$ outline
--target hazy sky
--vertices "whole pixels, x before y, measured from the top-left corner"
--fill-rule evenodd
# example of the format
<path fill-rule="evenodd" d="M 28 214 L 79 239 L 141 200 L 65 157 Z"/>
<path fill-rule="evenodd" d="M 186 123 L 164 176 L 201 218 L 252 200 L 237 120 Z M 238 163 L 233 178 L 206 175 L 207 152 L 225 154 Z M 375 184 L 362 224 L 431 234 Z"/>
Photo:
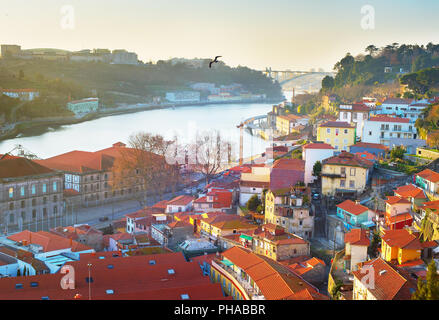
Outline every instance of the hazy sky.
<path fill-rule="evenodd" d="M 23 49 L 34 48 L 60 48 L 70 50 L 93 48 L 126 49 L 138 53 L 140 59 L 146 62 L 173 57 L 211 57 L 222 54 L 224 63 L 234 66 L 239 64 L 259 69 L 270 66 L 274 69 L 307 70 L 321 67 L 328 71 L 347 51 L 357 55 L 369 44 L 381 46 L 395 42 L 416 44 L 439 43 L 438 0 L 297 0 L 136 0 L 0 0 L 0 44 L 20 44 Z M 375 30 L 363 30 L 361 26 L 361 8 L 365 5 L 372 5 L 375 9 Z M 61 29 L 61 20 L 67 16 L 60 9 L 67 4 L 74 8 L 75 25 L 73 29 Z"/>

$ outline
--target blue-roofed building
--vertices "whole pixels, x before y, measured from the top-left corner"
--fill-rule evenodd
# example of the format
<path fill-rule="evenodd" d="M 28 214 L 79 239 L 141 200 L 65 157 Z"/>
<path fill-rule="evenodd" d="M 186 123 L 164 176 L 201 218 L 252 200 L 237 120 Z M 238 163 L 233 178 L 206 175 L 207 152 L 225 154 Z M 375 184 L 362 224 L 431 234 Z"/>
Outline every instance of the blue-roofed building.
<path fill-rule="evenodd" d="M 381 144 L 373 143 L 359 142 L 354 145 L 350 146 L 350 148 L 349 152 L 354 154 L 359 153 L 367 152 L 372 154 L 376 156 L 378 158 L 384 158 L 389 149 L 390 148 Z"/>

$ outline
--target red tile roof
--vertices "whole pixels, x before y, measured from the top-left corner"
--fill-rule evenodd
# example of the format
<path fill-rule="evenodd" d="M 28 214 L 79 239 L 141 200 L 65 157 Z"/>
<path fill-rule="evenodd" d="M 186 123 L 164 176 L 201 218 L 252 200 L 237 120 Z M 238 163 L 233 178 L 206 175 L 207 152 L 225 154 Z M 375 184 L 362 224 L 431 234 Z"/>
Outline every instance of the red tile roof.
<path fill-rule="evenodd" d="M 396 204 L 410 204 L 411 202 L 404 198 L 402 198 L 398 196 L 387 196 L 386 204 L 387 203 L 391 205 Z"/>
<path fill-rule="evenodd" d="M 369 121 L 382 122 L 403 123 L 409 123 L 410 121 L 410 119 L 406 118 L 394 117 L 386 115 L 378 115 L 376 116 L 371 116 L 369 120 Z"/>
<path fill-rule="evenodd" d="M 355 126 L 351 125 L 347 122 L 339 121 L 329 121 L 327 122 L 322 124 L 318 127 L 326 127 L 343 128 L 355 128 Z"/>
<path fill-rule="evenodd" d="M 71 248 L 71 252 L 77 252 L 81 251 L 92 250 L 92 248 L 87 246 L 83 244 L 72 240 L 49 232 L 43 231 L 34 232 L 27 230 L 12 235 L 7 238 L 13 241 L 18 242 L 24 242 L 28 244 L 34 244 L 42 246 L 44 252 L 48 252 L 65 249 Z"/>
<path fill-rule="evenodd" d="M 382 239 L 388 245 L 391 247 L 396 247 L 400 248 L 405 249 L 417 250 L 422 248 L 421 242 L 419 240 L 415 235 L 411 234 L 405 229 L 399 229 L 397 230 L 385 230 Z"/>
<path fill-rule="evenodd" d="M 310 143 L 305 145 L 301 148 L 306 149 L 335 149 L 335 148 L 328 144 L 324 143 Z"/>
<path fill-rule="evenodd" d="M 360 167 L 366 168 L 370 168 L 373 166 L 373 162 L 370 161 L 356 156 L 353 154 L 348 152 L 342 151 L 339 155 L 331 157 L 327 159 L 323 160 L 323 165 L 327 164 L 332 165 L 342 165 Z"/>
<path fill-rule="evenodd" d="M 13 299 L 22 300 L 39 300 L 46 296 L 53 300 L 73 299 L 77 293 L 86 301 L 89 297 L 89 285 L 86 281 L 89 270 L 88 264 L 92 263 L 90 269 L 93 280 L 91 284 L 91 299 L 96 300 L 118 299 L 123 300 L 127 299 L 134 300 L 181 300 L 181 294 L 187 294 L 191 300 L 227 299 L 222 293 L 220 284 L 211 283 L 209 277 L 203 276 L 198 262 L 186 262 L 182 253 L 166 253 L 115 258 L 105 253 L 98 253 L 94 255 L 81 255 L 80 261 L 68 262 L 75 268 L 75 290 L 65 290 L 60 287 L 60 280 L 64 275 L 59 273 L 17 278 L 0 278 L 0 300 L 7 300 Z M 22 283 L 24 287 L 18 291 L 15 287 L 15 283 Z M 31 287 L 30 282 L 38 282 L 38 287 Z M 174 269 L 173 275 L 168 273 L 168 269 Z M 108 294 L 106 290 L 113 290 L 113 294 Z M 149 264 L 153 259 L 156 264 Z M 103 255 L 105 259 L 98 259 Z M 112 268 L 107 267 L 112 264 Z"/>
<path fill-rule="evenodd" d="M 9 178 L 14 178 L 34 176 L 38 175 L 51 174 L 56 174 L 56 172 L 52 170 L 45 166 L 38 164 L 38 160 L 34 161 L 30 160 L 26 158 L 16 157 L 4 157 L 0 162 L 0 179 Z"/>
<path fill-rule="evenodd" d="M 370 245 L 370 240 L 368 236 L 367 235 L 366 230 L 360 229 L 352 229 L 351 231 L 345 234 L 345 240 L 344 238 L 345 243 L 350 243 L 351 245 L 368 246 Z"/>
<path fill-rule="evenodd" d="M 180 195 L 173 199 L 168 201 L 167 203 L 168 207 L 170 205 L 181 205 L 185 206 L 189 204 L 193 201 L 195 200 L 195 198 L 191 196 L 185 195 Z"/>
<path fill-rule="evenodd" d="M 410 213 L 406 212 L 407 213 L 403 213 L 393 216 L 386 216 L 386 223 L 389 224 L 394 224 L 402 222 L 407 222 L 409 225 L 413 219 L 413 218 Z"/>
<path fill-rule="evenodd" d="M 320 295 L 317 291 L 304 280 L 293 273 L 286 267 L 273 261 L 266 260 L 247 250 L 237 247 L 233 247 L 222 253 L 222 256 L 237 266 L 245 271 L 256 284 L 264 296 L 268 300 L 277 300 L 294 299 L 299 300 L 304 299 L 309 300 L 320 299 L 324 299 L 324 296 Z M 309 291 L 305 294 L 303 290 Z"/>
<path fill-rule="evenodd" d="M 408 184 L 410 185 L 405 185 L 398 188 L 394 190 L 395 195 L 397 195 L 401 197 L 408 198 L 423 199 L 427 198 L 424 192 L 421 188 L 417 187 L 412 184 Z"/>
<path fill-rule="evenodd" d="M 386 151 L 390 148 L 387 146 L 385 146 L 381 144 L 371 143 L 361 142 L 357 142 L 357 143 L 351 146 L 352 147 L 361 147 L 365 148 L 378 149 Z"/>
<path fill-rule="evenodd" d="M 369 210 L 368 208 L 360 204 L 358 204 L 350 200 L 345 200 L 345 201 L 337 205 L 337 207 L 347 212 L 357 216 Z"/>
<path fill-rule="evenodd" d="M 438 182 L 439 180 L 439 173 L 436 172 L 429 169 L 426 169 L 416 174 L 418 176 L 432 182 Z"/>
<path fill-rule="evenodd" d="M 416 289 L 416 283 L 408 277 L 403 276 L 402 272 L 398 272 L 399 269 L 389 264 L 380 258 L 364 262 L 363 266 L 370 266 L 373 268 L 362 270 L 363 267 L 358 270 L 353 272 L 354 277 L 361 281 L 370 271 L 374 272 L 374 287 L 367 290 L 379 300 L 410 300 L 411 296 L 411 289 Z"/>

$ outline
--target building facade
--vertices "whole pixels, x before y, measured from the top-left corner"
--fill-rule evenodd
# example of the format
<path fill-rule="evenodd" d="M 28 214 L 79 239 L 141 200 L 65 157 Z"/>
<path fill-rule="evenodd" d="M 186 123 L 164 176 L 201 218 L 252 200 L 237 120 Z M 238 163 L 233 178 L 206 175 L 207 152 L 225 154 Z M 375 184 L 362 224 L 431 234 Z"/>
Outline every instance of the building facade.
<path fill-rule="evenodd" d="M 355 144 L 356 140 L 356 126 L 352 125 L 347 122 L 335 121 L 329 121 L 322 124 L 317 128 L 317 141 L 319 141 L 330 145 L 335 148 L 335 151 L 347 151 L 349 146 Z"/>

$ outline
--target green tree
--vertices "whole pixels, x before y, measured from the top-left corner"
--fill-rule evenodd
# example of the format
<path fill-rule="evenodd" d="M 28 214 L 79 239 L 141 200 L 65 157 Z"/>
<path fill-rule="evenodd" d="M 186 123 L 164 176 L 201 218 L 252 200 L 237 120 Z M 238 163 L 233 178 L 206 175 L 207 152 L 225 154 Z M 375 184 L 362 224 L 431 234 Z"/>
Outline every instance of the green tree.
<path fill-rule="evenodd" d="M 262 204 L 260 199 L 259 199 L 258 195 L 255 194 L 249 199 L 246 205 L 247 209 L 251 211 L 257 211 L 259 205 L 260 206 Z"/>
<path fill-rule="evenodd" d="M 436 262 L 432 259 L 427 268 L 426 280 L 418 279 L 417 288 L 416 292 L 412 296 L 412 300 L 439 300 L 439 276 L 437 272 Z"/>
<path fill-rule="evenodd" d="M 313 170 L 312 175 L 316 177 L 319 177 L 321 173 L 322 169 L 322 165 L 320 161 L 316 161 L 313 167 Z"/>
<path fill-rule="evenodd" d="M 369 247 L 368 248 L 368 254 L 373 257 L 376 257 L 377 251 L 380 244 L 381 238 L 378 232 L 376 231 L 374 231 L 372 240 Z"/>
<path fill-rule="evenodd" d="M 401 159 L 403 159 L 403 157 L 406 151 L 404 147 L 402 146 L 396 146 L 398 147 L 394 147 L 391 151 L 390 156 L 392 160 Z"/>
<path fill-rule="evenodd" d="M 327 92 L 325 91 L 329 91 L 333 89 L 335 84 L 334 78 L 330 76 L 325 76 L 322 81 L 322 91 Z"/>

